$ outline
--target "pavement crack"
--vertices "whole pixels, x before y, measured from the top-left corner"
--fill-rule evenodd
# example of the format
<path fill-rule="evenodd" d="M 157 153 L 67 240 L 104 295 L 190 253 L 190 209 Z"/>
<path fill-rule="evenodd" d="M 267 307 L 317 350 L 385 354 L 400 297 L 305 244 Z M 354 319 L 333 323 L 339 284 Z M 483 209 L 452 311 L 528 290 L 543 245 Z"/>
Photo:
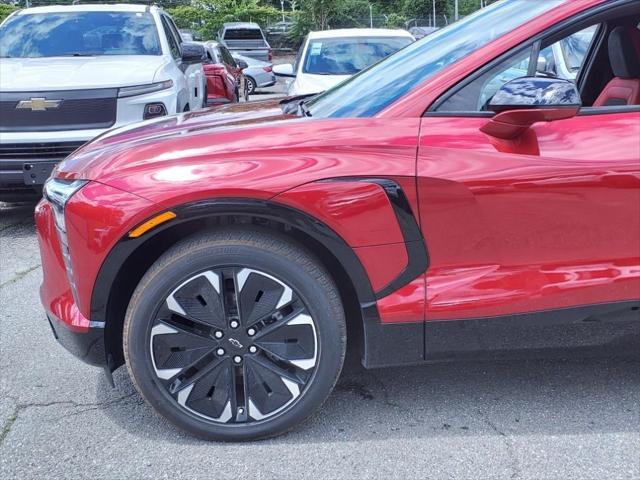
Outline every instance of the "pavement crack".
<path fill-rule="evenodd" d="M 4 282 L 0 284 L 0 289 L 10 284 L 17 282 L 23 278 L 30 273 L 39 268 L 42 264 L 36 264 L 24 270 L 19 271 L 12 277 Z"/>
<path fill-rule="evenodd" d="M 34 402 L 18 404 L 14 409 L 0 432 L 0 447 L 2 446 L 5 439 L 22 412 L 31 408 L 48 407 L 60 405 L 66 405 L 75 408 L 82 408 L 79 411 L 57 417 L 54 419 L 60 419 L 80 414 L 87 411 L 96 410 L 102 407 L 114 405 L 123 401 L 136 395 L 134 391 L 133 393 L 119 397 L 113 400 L 101 402 L 87 403 L 81 403 L 70 400 L 46 402 Z M 6 397 L 14 399 L 13 397 Z"/>
<path fill-rule="evenodd" d="M 508 435 L 495 425 L 494 423 L 479 412 L 481 418 L 484 423 L 497 434 L 503 439 L 503 443 L 505 446 L 506 452 L 509 459 L 512 472 L 510 477 L 513 479 L 519 478 L 521 471 L 518 459 L 514 451 L 514 447 Z"/>

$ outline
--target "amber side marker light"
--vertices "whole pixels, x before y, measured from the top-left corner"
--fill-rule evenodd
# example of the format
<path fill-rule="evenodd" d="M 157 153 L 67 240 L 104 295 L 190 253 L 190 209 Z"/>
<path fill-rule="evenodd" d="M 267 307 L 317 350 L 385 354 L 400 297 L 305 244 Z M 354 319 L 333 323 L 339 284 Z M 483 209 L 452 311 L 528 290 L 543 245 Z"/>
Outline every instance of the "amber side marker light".
<path fill-rule="evenodd" d="M 173 211 L 167 211 L 152 218 L 143 223 L 131 231 L 130 231 L 128 236 L 131 238 L 135 238 L 139 237 L 148 231 L 163 223 L 177 217 Z"/>

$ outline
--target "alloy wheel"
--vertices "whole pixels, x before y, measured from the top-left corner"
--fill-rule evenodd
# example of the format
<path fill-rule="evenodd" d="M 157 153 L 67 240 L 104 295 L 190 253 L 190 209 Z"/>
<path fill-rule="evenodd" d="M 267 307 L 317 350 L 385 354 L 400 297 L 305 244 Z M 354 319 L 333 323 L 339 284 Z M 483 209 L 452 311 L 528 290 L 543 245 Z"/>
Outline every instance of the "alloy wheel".
<path fill-rule="evenodd" d="M 177 286 L 168 296 L 155 315 L 149 332 L 149 352 L 156 378 L 166 393 L 184 410 L 208 421 L 226 424 L 249 424 L 273 418 L 295 403 L 312 379 L 319 359 L 319 345 L 315 322 L 305 304 L 291 287 L 268 273 L 240 266 L 231 266 L 200 272 Z"/>

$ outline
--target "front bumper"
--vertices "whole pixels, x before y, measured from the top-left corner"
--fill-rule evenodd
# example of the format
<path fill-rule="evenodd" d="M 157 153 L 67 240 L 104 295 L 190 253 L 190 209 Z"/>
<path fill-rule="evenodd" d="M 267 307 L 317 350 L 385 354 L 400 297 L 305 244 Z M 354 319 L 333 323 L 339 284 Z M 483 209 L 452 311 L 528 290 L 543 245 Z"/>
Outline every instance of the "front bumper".
<path fill-rule="evenodd" d="M 90 327 L 86 330 L 82 331 L 76 331 L 69 329 L 67 325 L 51 313 L 47 313 L 47 318 L 51 327 L 54 336 L 58 342 L 72 354 L 86 363 L 94 366 L 107 367 L 107 357 L 105 347 L 104 328 L 96 328 Z"/>
<path fill-rule="evenodd" d="M 35 217 L 43 271 L 43 283 L 40 289 L 40 297 L 49 323 L 58 342 L 73 354 L 85 362 L 97 366 L 107 366 L 107 360 L 105 352 L 104 322 L 92 322 L 81 313 L 74 300 L 65 267 L 54 221 L 51 204 L 42 199 L 36 208 Z"/>

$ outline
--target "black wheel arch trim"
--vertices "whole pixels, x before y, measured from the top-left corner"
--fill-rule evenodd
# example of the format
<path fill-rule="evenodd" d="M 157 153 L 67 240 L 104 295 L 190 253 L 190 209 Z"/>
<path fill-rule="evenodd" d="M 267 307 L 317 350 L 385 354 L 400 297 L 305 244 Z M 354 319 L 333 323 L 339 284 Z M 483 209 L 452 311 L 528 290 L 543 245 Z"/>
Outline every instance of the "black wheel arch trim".
<path fill-rule="evenodd" d="M 273 201 L 242 198 L 220 198 L 191 202 L 170 209 L 177 215 L 175 219 L 160 225 L 147 234 L 137 238 L 124 237 L 110 250 L 99 271 L 92 291 L 90 317 L 93 321 L 106 321 L 108 317 L 109 300 L 114 282 L 127 258 L 154 236 L 179 224 L 206 218 L 228 216 L 252 216 L 275 221 L 300 230 L 311 237 L 333 253 L 342 266 L 355 290 L 362 319 L 363 335 L 363 362 L 365 366 L 382 362 L 386 363 L 393 360 L 386 358 L 389 352 L 384 346 L 386 342 L 388 326 L 382 325 L 376 301 L 407 284 L 425 271 L 428 265 L 428 255 L 421 233 L 406 196 L 399 185 L 391 179 L 381 178 L 360 178 L 350 177 L 332 179 L 336 181 L 354 181 L 375 183 L 381 186 L 389 198 L 405 240 L 408 257 L 407 266 L 395 279 L 378 292 L 374 292 L 365 269 L 353 249 L 331 228 L 317 219 L 302 211 Z M 417 362 L 423 355 L 423 336 L 412 334 L 411 347 L 407 349 Z"/>

